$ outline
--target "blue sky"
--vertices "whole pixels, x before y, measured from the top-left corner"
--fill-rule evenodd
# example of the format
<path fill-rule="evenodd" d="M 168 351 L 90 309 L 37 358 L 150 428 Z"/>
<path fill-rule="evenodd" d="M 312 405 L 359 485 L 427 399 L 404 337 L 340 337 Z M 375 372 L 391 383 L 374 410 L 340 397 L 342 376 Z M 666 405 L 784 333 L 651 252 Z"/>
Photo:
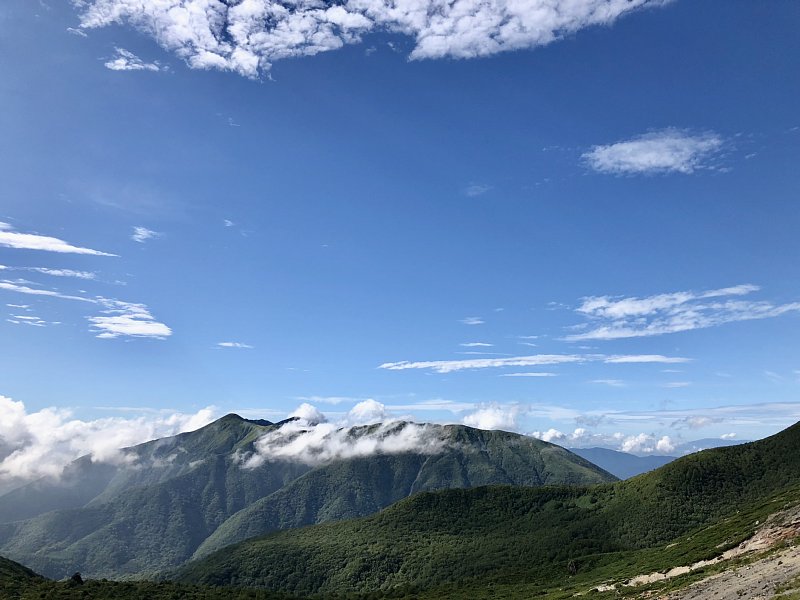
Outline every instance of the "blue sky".
<path fill-rule="evenodd" d="M 8 0 L 0 8 L 0 283 L 0 390 L 6 411 L 30 425 L 52 417 L 63 435 L 66 424 L 147 424 L 126 442 L 232 411 L 278 420 L 304 402 L 345 423 L 351 408 L 370 399 L 371 414 L 515 429 L 568 445 L 603 443 L 644 451 L 703 437 L 759 438 L 800 418 L 798 160 L 800 156 L 800 7 L 795 1 L 560 2 L 556 16 L 540 10 L 544 2 L 457 3 L 430 13 L 433 2 L 410 0 L 393 12 L 380 0 L 343 3 L 336 11 L 301 2 L 291 14 L 264 0 L 242 2 L 216 35 L 202 24 L 221 4 L 172 0 L 173 12 L 161 12 L 144 0 L 89 0 L 81 4 Z"/>

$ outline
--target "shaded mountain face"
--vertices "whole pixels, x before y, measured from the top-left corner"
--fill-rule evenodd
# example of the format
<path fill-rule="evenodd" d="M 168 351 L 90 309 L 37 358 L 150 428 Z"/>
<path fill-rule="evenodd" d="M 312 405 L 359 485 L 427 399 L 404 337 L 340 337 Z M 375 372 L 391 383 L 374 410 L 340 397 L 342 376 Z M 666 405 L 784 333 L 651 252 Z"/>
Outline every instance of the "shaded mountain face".
<path fill-rule="evenodd" d="M 573 448 L 569 451 L 582 457 L 612 474 L 620 479 L 625 479 L 654 470 L 671 462 L 677 458 L 673 456 L 639 456 L 624 452 L 603 448 Z"/>
<path fill-rule="evenodd" d="M 118 466 L 94 464 L 86 457 L 70 465 L 62 482 L 39 481 L 0 498 L 0 552 L 50 577 L 60 578 L 79 571 L 90 577 L 148 576 L 244 538 L 274 530 L 367 515 L 419 491 L 504 483 L 529 486 L 549 484 L 589 484 L 615 480 L 613 476 L 557 446 L 516 434 L 463 427 L 390 423 L 327 432 L 297 423 L 266 424 L 229 415 L 199 430 L 129 448 Z"/>
<path fill-rule="evenodd" d="M 654 572 L 663 568 L 666 554 L 673 565 L 688 564 L 715 555 L 749 537 L 760 519 L 787 506 L 800 505 L 800 423 L 760 442 L 708 450 L 680 458 L 652 472 L 621 482 L 585 488 L 556 486 L 534 488 L 496 486 L 418 494 L 369 517 L 249 539 L 187 565 L 177 576 L 178 580 L 197 583 L 249 585 L 301 594 L 362 593 L 462 598 L 484 596 L 490 586 L 500 597 L 537 597 L 546 586 L 562 589 L 568 577 L 586 572 L 605 573 L 604 577 L 619 577 L 620 573 Z M 504 595 L 498 587 L 511 583 L 522 592 Z"/>

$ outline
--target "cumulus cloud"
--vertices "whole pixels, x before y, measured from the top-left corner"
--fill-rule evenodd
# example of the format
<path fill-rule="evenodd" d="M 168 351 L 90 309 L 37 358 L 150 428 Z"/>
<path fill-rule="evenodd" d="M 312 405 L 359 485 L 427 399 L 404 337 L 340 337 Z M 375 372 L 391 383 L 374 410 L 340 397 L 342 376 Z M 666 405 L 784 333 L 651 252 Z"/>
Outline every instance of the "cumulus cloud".
<path fill-rule="evenodd" d="M 517 405 L 503 405 L 494 404 L 482 407 L 467 415 L 463 419 L 463 424 L 480 429 L 495 430 L 503 430 L 514 431 L 518 429 L 518 420 L 523 411 L 521 407 Z"/>
<path fill-rule="evenodd" d="M 17 249 L 22 249 L 46 251 L 60 253 L 69 253 L 102 256 L 117 256 L 117 255 L 83 247 L 73 245 L 63 240 L 53 237 L 30 233 L 19 233 L 8 223 L 0 222 L 0 246 Z"/>
<path fill-rule="evenodd" d="M 566 433 L 551 427 L 548 431 L 535 431 L 529 434 L 531 436 L 540 440 L 561 445 L 567 445 L 579 443 L 587 438 L 591 436 L 585 428 L 576 428 L 572 433 Z"/>
<path fill-rule="evenodd" d="M 97 301 L 106 307 L 100 316 L 88 317 L 92 328 L 97 333 L 96 337 L 103 339 L 123 337 L 130 337 L 164 339 L 172 334 L 171 328 L 155 319 L 145 304 L 133 303 L 110 299 L 100 299 Z"/>
<path fill-rule="evenodd" d="M 67 463 L 83 455 L 90 455 L 93 461 L 119 464 L 129 460 L 120 449 L 154 439 L 196 429 L 210 423 L 215 417 L 215 409 L 209 406 L 195 413 L 161 413 L 129 418 L 112 417 L 86 421 L 74 418 L 68 409 L 51 407 L 30 413 L 21 402 L 0 395 L 0 488 L 6 488 L 42 477 L 58 477 Z"/>
<path fill-rule="evenodd" d="M 159 237 L 163 234 L 160 233 L 141 226 L 135 226 L 131 235 L 132 240 L 138 243 L 145 243 L 147 240 Z"/>
<path fill-rule="evenodd" d="M 715 133 L 694 134 L 688 131 L 670 128 L 664 130 L 648 133 L 629 140 L 617 142 L 612 144 L 595 146 L 582 157 L 594 171 L 621 175 L 671 173 L 679 173 L 688 174 L 705 167 L 704 160 L 722 148 L 723 139 Z"/>
<path fill-rule="evenodd" d="M 244 0 L 234 3 L 217 0 L 72 0 L 80 12 L 82 30 L 127 23 L 154 38 L 161 46 L 174 52 L 192 68 L 229 70 L 250 77 L 256 77 L 276 60 L 316 54 L 359 42 L 366 33 L 382 31 L 407 35 L 415 39 L 410 59 L 470 58 L 545 45 L 589 26 L 609 25 L 622 16 L 642 7 L 664 5 L 668 0 L 493 0 L 489 2 L 462 0 L 448 3 L 437 0 L 347 0 L 334 4 L 319 3 L 314 0 L 280 3 L 273 0 Z"/>
<path fill-rule="evenodd" d="M 754 293 L 761 288 L 755 285 L 745 284 L 731 287 L 700 292 L 687 291 L 656 295 L 642 298 L 601 296 L 584 298 L 576 312 L 589 319 L 589 323 L 596 325 L 587 331 L 566 336 L 567 341 L 604 340 L 653 336 L 712 327 L 734 322 L 777 317 L 787 313 L 800 311 L 800 302 L 776 304 L 767 301 L 741 300 L 736 298 Z"/>
<path fill-rule="evenodd" d="M 158 61 L 147 63 L 133 53 L 125 49 L 117 47 L 115 50 L 115 56 L 104 64 L 105 67 L 114 71 L 139 71 L 143 70 L 150 71 L 159 71 L 163 69 Z"/>
<path fill-rule="evenodd" d="M 628 436 L 623 439 L 620 448 L 621 451 L 637 454 L 667 453 L 674 451 L 676 446 L 669 436 L 663 436 L 659 438 L 648 434 L 641 433 L 634 436 Z"/>

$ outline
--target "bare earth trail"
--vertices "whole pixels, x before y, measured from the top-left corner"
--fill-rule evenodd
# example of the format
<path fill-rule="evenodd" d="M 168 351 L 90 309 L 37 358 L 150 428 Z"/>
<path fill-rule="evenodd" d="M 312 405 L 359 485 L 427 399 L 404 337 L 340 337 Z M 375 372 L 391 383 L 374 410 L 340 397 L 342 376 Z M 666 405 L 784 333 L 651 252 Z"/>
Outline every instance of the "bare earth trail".
<path fill-rule="evenodd" d="M 682 590 L 665 595 L 654 596 L 666 600 L 763 600 L 777 598 L 775 589 L 800 575 L 800 547 L 794 546 L 778 552 L 760 560 L 711 576 L 693 584 Z"/>

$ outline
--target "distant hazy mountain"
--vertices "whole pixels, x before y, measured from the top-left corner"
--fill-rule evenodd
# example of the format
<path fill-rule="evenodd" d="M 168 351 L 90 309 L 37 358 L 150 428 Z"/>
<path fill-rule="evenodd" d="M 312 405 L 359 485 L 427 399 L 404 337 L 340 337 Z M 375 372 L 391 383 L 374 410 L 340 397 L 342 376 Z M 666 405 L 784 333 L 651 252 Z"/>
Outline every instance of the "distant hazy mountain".
<path fill-rule="evenodd" d="M 705 438 L 703 439 L 682 443 L 675 448 L 674 454 L 681 456 L 713 448 L 740 445 L 750 442 L 747 440 L 735 440 L 716 438 Z"/>
<path fill-rule="evenodd" d="M 624 452 L 599 447 L 597 448 L 573 448 L 569 450 L 582 457 L 614 475 L 620 479 L 627 479 L 636 475 L 651 471 L 675 460 L 675 456 L 639 456 Z"/>
<path fill-rule="evenodd" d="M 153 574 L 245 537 L 275 530 L 371 514 L 418 491 L 500 484 L 535 486 L 547 484 L 589 484 L 615 480 L 613 476 L 563 448 L 524 436 L 500 431 L 483 431 L 463 426 L 418 425 L 403 423 L 358 427 L 340 431 L 330 445 L 337 450 L 324 461 L 328 447 L 316 445 L 303 455 L 291 455 L 308 433 L 294 426 L 291 435 L 274 437 L 284 431 L 279 425 L 229 415 L 199 430 L 127 449 L 128 460 L 117 466 L 96 464 L 84 457 L 68 467 L 61 482 L 40 481 L 0 496 L 0 554 L 23 563 L 46 576 L 59 578 L 78 571 L 95 578 Z M 275 443 L 266 449 L 255 442 L 267 435 Z M 424 435 L 424 444 L 416 449 L 414 435 Z"/>

